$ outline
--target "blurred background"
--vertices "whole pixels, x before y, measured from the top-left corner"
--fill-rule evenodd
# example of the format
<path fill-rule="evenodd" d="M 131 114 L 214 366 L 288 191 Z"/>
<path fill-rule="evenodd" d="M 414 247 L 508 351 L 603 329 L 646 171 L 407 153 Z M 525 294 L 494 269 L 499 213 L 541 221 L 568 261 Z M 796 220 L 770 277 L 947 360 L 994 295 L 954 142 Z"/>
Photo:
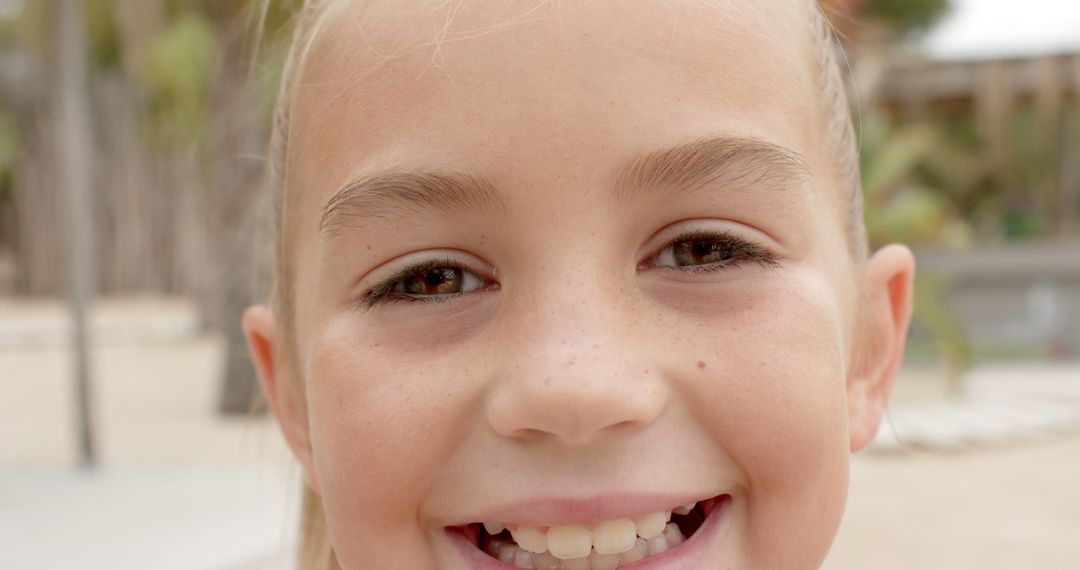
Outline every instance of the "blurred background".
<path fill-rule="evenodd" d="M 265 7 L 225 0 L 0 0 L 0 568 L 245 570 L 290 568 L 297 522 L 299 473 L 258 399 L 256 382 L 237 325 L 242 308 L 265 294 L 255 230 L 268 214 L 265 155 L 271 109 L 295 1 L 275 0 Z M 825 570 L 1080 568 L 1080 2 L 1070 0 L 821 0 L 843 43 L 860 143 L 868 228 L 874 246 L 898 240 L 912 245 L 918 257 L 917 306 L 907 356 L 886 423 L 871 449 L 854 459 L 848 513 Z"/>

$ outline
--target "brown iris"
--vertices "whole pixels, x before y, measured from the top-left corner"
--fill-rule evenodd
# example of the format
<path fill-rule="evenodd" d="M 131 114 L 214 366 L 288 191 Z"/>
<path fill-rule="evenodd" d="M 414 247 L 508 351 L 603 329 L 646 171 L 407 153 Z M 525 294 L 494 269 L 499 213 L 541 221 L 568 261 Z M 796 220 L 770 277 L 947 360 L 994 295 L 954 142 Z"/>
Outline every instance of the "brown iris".
<path fill-rule="evenodd" d="M 683 266 L 706 265 L 728 261 L 734 257 L 734 251 L 730 245 L 716 240 L 693 239 L 680 241 L 672 244 L 672 254 L 677 265 Z"/>
<path fill-rule="evenodd" d="M 440 295 L 460 293 L 463 285 L 463 271 L 453 268 L 436 268 L 419 271 L 403 280 L 403 287 L 406 293 L 418 295 Z"/>

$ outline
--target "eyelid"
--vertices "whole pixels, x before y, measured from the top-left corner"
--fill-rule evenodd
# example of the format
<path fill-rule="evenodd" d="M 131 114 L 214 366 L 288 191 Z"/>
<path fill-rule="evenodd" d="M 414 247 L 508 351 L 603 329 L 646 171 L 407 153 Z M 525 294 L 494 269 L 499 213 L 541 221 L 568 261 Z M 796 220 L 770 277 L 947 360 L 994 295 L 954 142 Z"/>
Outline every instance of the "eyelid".
<path fill-rule="evenodd" d="M 740 232 L 726 228 L 707 228 L 698 226 L 692 229 L 682 229 L 661 242 L 660 246 L 654 246 L 644 260 L 637 265 L 639 270 L 655 268 L 668 269 L 685 273 L 707 272 L 718 269 L 736 268 L 745 263 L 752 263 L 767 268 L 773 269 L 781 267 L 780 262 L 783 257 L 761 241 L 741 235 Z M 711 241 L 725 241 L 734 246 L 744 256 L 725 262 L 719 262 L 694 266 L 675 267 L 655 265 L 657 259 L 666 251 L 677 243 L 694 240 Z"/>
<path fill-rule="evenodd" d="M 368 279 L 371 274 L 382 273 L 378 269 L 369 273 L 361 280 L 369 284 L 359 287 L 359 293 L 354 296 L 353 303 L 358 309 L 370 309 L 384 302 L 392 302 L 405 300 L 419 302 L 436 302 L 449 300 L 458 296 L 470 294 L 477 291 L 472 291 L 439 295 L 395 295 L 395 289 L 405 279 L 427 269 L 442 268 L 451 268 L 473 275 L 486 284 L 477 290 L 489 288 L 494 281 L 495 268 L 485 271 L 474 270 L 473 265 L 487 265 L 481 262 L 472 263 L 453 258 L 448 254 L 452 252 L 476 260 L 474 256 L 455 250 L 440 249 L 419 251 L 396 258 L 393 263 L 400 267 L 387 275 L 374 279 Z"/>
<path fill-rule="evenodd" d="M 751 225 L 732 220 L 715 218 L 695 218 L 682 220 L 668 224 L 654 232 L 652 236 L 639 251 L 639 259 L 649 257 L 683 236 L 697 234 L 715 235 L 719 234 L 732 236 L 760 246 L 773 253 L 779 258 L 784 256 L 784 247 L 769 234 Z"/>
<path fill-rule="evenodd" d="M 741 239 L 750 243 L 756 244 L 769 251 L 776 253 L 777 257 L 783 257 L 783 249 L 779 243 L 768 234 L 752 226 L 734 221 L 714 218 L 698 218 L 694 219 L 685 219 L 668 224 L 653 233 L 652 237 L 639 249 L 639 259 L 648 258 L 679 239 L 684 239 L 688 236 L 699 235 L 725 235 Z"/>
<path fill-rule="evenodd" d="M 355 288 L 361 292 L 369 290 L 390 278 L 418 265 L 430 262 L 444 262 L 449 265 L 459 265 L 480 275 L 493 276 L 495 271 L 494 267 L 473 255 L 462 250 L 450 248 L 436 248 L 432 249 L 417 249 L 396 256 L 380 263 L 365 273 L 356 282 Z"/>

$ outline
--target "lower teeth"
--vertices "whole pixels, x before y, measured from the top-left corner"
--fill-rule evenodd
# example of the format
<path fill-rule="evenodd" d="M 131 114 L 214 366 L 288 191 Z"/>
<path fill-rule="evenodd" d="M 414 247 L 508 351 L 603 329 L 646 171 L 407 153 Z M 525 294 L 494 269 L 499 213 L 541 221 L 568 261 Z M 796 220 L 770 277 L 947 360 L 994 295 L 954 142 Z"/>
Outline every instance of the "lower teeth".
<path fill-rule="evenodd" d="M 619 554 L 600 554 L 593 550 L 590 555 L 584 557 L 564 560 L 557 559 L 549 552 L 535 554 L 524 550 L 511 540 L 505 538 L 489 537 L 483 551 L 504 563 L 520 568 L 538 570 L 614 570 L 619 567 L 638 561 L 646 557 L 659 554 L 682 543 L 686 539 L 676 523 L 668 523 L 662 533 L 647 540 L 639 537 L 632 548 Z"/>

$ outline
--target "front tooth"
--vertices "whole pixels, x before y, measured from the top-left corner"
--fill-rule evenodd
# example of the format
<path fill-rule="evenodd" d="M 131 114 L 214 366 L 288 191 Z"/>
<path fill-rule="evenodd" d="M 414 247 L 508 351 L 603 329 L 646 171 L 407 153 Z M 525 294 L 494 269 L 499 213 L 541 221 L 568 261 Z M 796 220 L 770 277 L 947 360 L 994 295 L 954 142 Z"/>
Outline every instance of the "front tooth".
<path fill-rule="evenodd" d="M 646 540 L 641 538 L 637 538 L 633 547 L 629 550 L 620 554 L 620 562 L 623 564 L 627 564 L 636 562 L 642 559 L 648 554 L 648 550 Z"/>
<path fill-rule="evenodd" d="M 524 525 L 520 525 L 515 529 L 510 531 L 515 542 L 524 550 L 533 553 L 541 553 L 548 550 L 547 537 L 542 531 L 535 527 Z"/>
<path fill-rule="evenodd" d="M 666 526 L 663 534 L 667 541 L 669 549 L 682 543 L 685 539 L 678 526 L 674 523 L 668 523 Z"/>
<path fill-rule="evenodd" d="M 628 519 L 602 522 L 592 530 L 592 545 L 596 552 L 601 555 L 617 554 L 628 550 L 633 547 L 637 538 L 637 531 L 635 523 Z"/>
<path fill-rule="evenodd" d="M 666 537 L 662 534 L 660 534 L 651 538 L 646 541 L 647 545 L 648 555 L 654 555 L 665 552 L 669 546 Z"/>
<path fill-rule="evenodd" d="M 494 523 L 485 522 L 483 525 L 487 533 L 492 536 L 496 535 L 505 530 L 505 526 L 499 523 Z"/>
<path fill-rule="evenodd" d="M 693 510 L 697 503 L 690 503 L 673 509 L 673 513 L 680 515 L 687 515 Z"/>
<path fill-rule="evenodd" d="M 647 540 L 656 536 L 662 533 L 667 522 L 668 513 L 662 511 L 643 516 L 636 521 L 636 534 L 642 538 Z"/>
<path fill-rule="evenodd" d="M 588 556 L 592 548 L 592 537 L 590 532 L 581 525 L 551 527 L 547 533 L 547 549 L 556 557 L 565 561 L 571 559 L 582 558 Z"/>
<path fill-rule="evenodd" d="M 594 550 L 589 558 L 590 564 L 590 570 L 614 570 L 618 567 L 619 561 L 618 555 L 614 554 L 600 554 Z"/>
<path fill-rule="evenodd" d="M 536 570 L 559 570 L 562 568 L 561 561 L 549 552 L 545 552 L 537 554 L 533 557 L 533 568 Z"/>
<path fill-rule="evenodd" d="M 562 561 L 562 570 L 591 570 L 590 565 L 590 557 L 588 556 L 576 558 Z"/>

